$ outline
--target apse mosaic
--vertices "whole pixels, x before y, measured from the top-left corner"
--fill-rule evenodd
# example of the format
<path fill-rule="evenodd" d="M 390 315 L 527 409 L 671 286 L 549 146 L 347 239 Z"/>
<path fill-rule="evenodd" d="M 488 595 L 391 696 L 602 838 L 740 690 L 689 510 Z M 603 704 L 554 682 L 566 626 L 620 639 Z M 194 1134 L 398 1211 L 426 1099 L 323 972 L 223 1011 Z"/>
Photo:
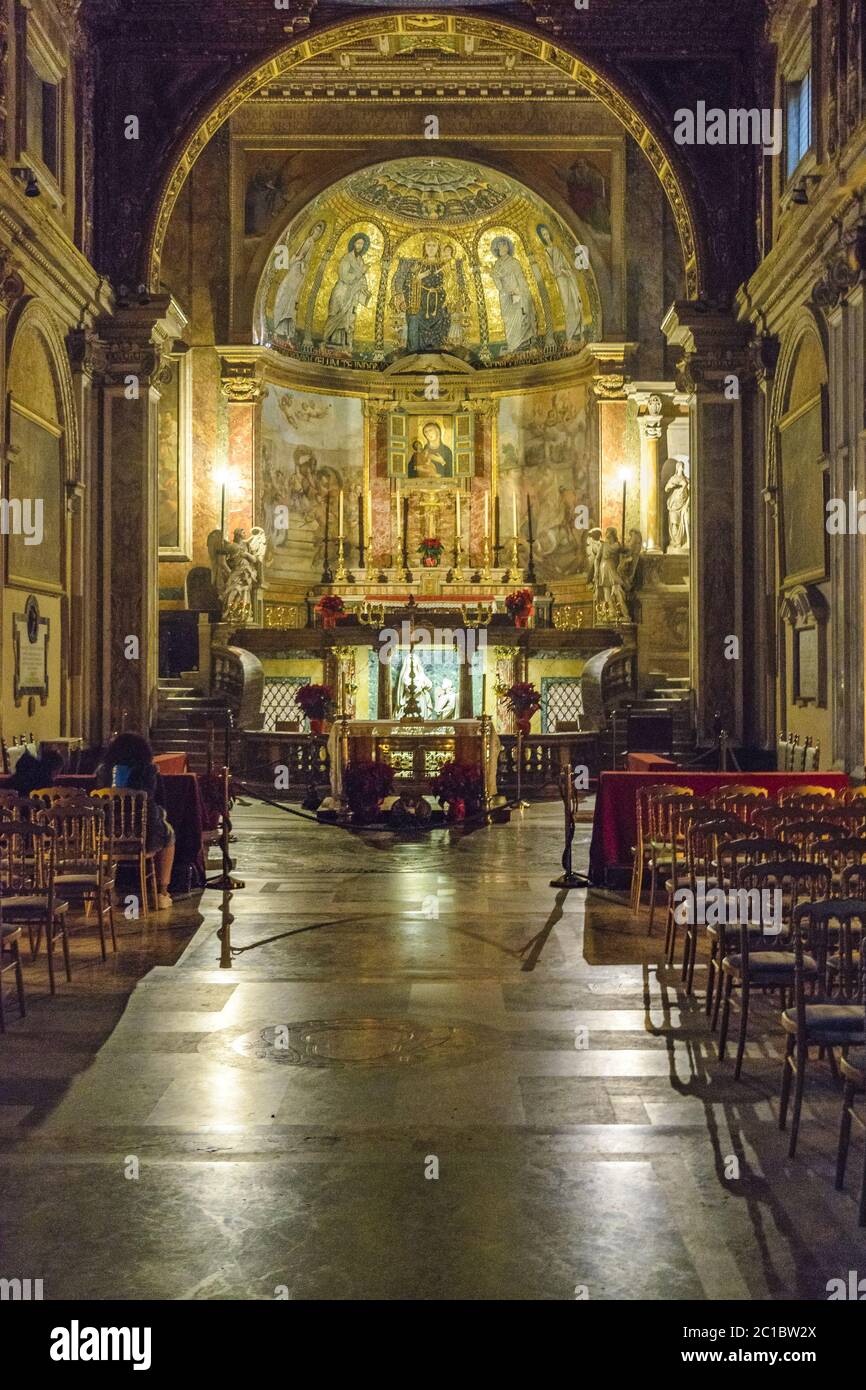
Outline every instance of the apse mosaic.
<path fill-rule="evenodd" d="M 588 248 L 540 198 L 512 178 L 469 161 L 418 157 L 388 162 L 350 174 L 322 194 L 292 220 L 270 256 L 258 290 L 255 314 L 255 339 L 287 355 L 353 367 L 383 369 L 399 358 L 420 353 L 449 354 L 477 367 L 518 365 L 579 353 L 584 343 L 601 336 L 599 299 Z"/>

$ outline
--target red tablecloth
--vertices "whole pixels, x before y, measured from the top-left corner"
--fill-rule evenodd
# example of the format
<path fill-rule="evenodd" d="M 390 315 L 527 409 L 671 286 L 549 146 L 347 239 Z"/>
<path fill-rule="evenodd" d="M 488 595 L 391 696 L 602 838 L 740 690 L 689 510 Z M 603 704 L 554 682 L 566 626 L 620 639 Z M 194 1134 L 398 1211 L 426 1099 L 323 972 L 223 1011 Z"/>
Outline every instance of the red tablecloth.
<path fill-rule="evenodd" d="M 841 789 L 848 786 L 848 776 L 842 773 L 764 773 L 718 772 L 698 773 L 683 771 L 647 773 L 607 771 L 600 774 L 595 806 L 590 854 L 589 875 L 593 882 L 601 886 L 605 885 L 607 872 L 612 866 L 631 869 L 633 848 L 636 842 L 636 793 L 641 787 L 667 783 L 689 787 L 698 795 L 704 795 L 724 783 L 748 784 L 767 789 L 772 797 L 782 788 L 795 784 L 817 785 Z"/>
<path fill-rule="evenodd" d="M 203 885 L 205 876 L 202 836 L 204 819 L 197 775 L 189 772 L 178 774 L 162 774 L 167 818 L 176 833 L 176 849 L 171 888 L 179 892 Z M 90 790 L 96 788 L 96 777 L 91 775 L 61 774 L 55 779 L 58 786 L 77 786 Z M 3 774 L 0 778 L 0 787 L 9 787 L 13 778 Z"/>
<path fill-rule="evenodd" d="M 639 773 L 657 771 L 671 771 L 676 769 L 677 764 L 672 760 L 656 753 L 648 752 L 631 752 L 626 755 L 626 770 Z"/>

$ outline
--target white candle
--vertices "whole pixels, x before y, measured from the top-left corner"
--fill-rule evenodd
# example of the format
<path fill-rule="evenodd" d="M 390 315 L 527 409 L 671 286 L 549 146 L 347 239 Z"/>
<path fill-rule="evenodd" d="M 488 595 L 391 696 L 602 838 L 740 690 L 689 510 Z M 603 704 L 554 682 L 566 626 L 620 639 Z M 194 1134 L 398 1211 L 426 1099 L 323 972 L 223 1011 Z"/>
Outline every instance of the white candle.
<path fill-rule="evenodd" d="M 460 538 L 462 533 L 461 520 L 461 508 L 460 493 L 458 489 L 455 494 L 456 502 L 456 533 L 458 538 Z"/>
<path fill-rule="evenodd" d="M 482 676 L 482 689 L 481 712 L 484 715 L 486 706 L 486 671 Z"/>
<path fill-rule="evenodd" d="M 366 499 L 367 525 L 367 548 L 369 553 L 372 554 L 372 500 L 370 491 L 368 488 Z"/>
<path fill-rule="evenodd" d="M 484 494 L 484 513 L 483 534 L 486 540 L 489 536 L 489 495 L 486 491 Z"/>
<path fill-rule="evenodd" d="M 344 497 L 343 490 L 341 487 L 339 494 L 339 508 L 338 515 L 339 519 L 338 532 L 338 538 L 343 540 L 343 522 L 344 518 L 343 513 L 343 505 Z"/>
<path fill-rule="evenodd" d="M 513 530 L 512 531 L 513 536 L 517 536 L 518 532 L 517 515 L 517 504 L 516 487 L 512 493 Z"/>

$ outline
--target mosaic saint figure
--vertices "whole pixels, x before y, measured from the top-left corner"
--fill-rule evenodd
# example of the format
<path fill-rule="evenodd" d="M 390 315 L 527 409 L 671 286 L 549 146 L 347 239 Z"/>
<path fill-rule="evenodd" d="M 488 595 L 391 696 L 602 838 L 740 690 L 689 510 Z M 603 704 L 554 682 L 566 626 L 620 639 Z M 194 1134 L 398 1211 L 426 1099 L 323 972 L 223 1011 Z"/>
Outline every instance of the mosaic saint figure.
<path fill-rule="evenodd" d="M 280 284 L 275 297 L 273 309 L 274 336 L 278 338 L 290 339 L 295 332 L 297 307 L 300 291 L 308 271 L 313 250 L 325 231 L 325 223 L 319 219 L 313 226 L 294 255 L 290 256 L 287 270 Z"/>
<path fill-rule="evenodd" d="M 352 348 L 354 342 L 355 320 L 358 307 L 369 302 L 371 295 L 365 256 L 370 244 L 370 238 L 362 232 L 351 237 L 346 251 L 339 263 L 337 279 L 330 295 L 323 342 L 330 345 Z"/>
<path fill-rule="evenodd" d="M 500 308 L 505 330 L 507 350 L 513 352 L 530 343 L 537 333 L 536 315 L 528 282 L 521 266 L 514 253 L 514 245 L 509 237 L 499 236 L 492 241 L 491 250 L 495 258 L 491 273 L 499 294 Z"/>
<path fill-rule="evenodd" d="M 421 258 L 400 258 L 394 277 L 392 289 L 392 302 L 396 313 L 405 315 L 406 331 L 406 350 L 410 353 L 440 350 L 448 339 L 451 327 L 451 317 L 446 288 L 446 268 L 440 256 L 439 241 L 435 238 L 426 238 L 423 245 Z"/>
<path fill-rule="evenodd" d="M 562 250 L 554 243 L 551 231 L 547 224 L 540 223 L 535 230 L 542 244 L 545 255 L 557 285 L 564 314 L 566 342 L 580 339 L 583 325 L 583 314 L 575 266 L 570 263 Z"/>

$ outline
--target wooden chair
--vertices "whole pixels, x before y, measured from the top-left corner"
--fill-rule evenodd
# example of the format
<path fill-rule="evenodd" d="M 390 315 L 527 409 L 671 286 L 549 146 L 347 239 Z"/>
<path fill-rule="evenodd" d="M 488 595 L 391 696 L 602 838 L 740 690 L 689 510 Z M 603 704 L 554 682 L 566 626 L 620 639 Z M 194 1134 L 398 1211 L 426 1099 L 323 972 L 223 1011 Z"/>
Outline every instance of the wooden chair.
<path fill-rule="evenodd" d="M 28 799 L 11 790 L 1 790 L 0 795 L 0 820 L 27 820 L 31 818 L 34 812 L 34 804 Z"/>
<path fill-rule="evenodd" d="M 20 957 L 20 946 L 21 930 L 20 926 L 7 924 L 2 921 L 2 898 L 0 898 L 0 1033 L 5 1033 L 5 1010 L 2 987 L 4 974 L 12 970 L 15 975 L 20 1016 L 24 1017 L 26 1013 L 23 975 Z"/>
<path fill-rule="evenodd" d="M 814 844 L 811 857 L 817 861 L 828 864 L 832 873 L 832 892 L 837 892 L 844 896 L 859 896 L 842 891 L 842 874 L 845 869 L 863 866 L 863 875 L 866 876 L 866 837 L 843 835 L 820 839 Z"/>
<path fill-rule="evenodd" d="M 820 842 L 838 838 L 838 825 L 834 822 L 818 820 L 783 821 L 777 827 L 777 837 L 794 847 L 794 856 L 801 859 L 812 859 L 817 857 Z"/>
<path fill-rule="evenodd" d="M 782 840 L 758 836 L 751 836 L 720 842 L 718 848 L 718 883 L 727 890 L 738 887 L 740 871 L 746 866 L 782 860 L 789 855 L 789 848 Z M 714 1032 L 718 1022 L 721 1000 L 723 975 L 720 969 L 722 937 L 723 933 L 716 924 L 707 924 L 707 933 L 710 943 L 705 1011 L 711 1018 L 711 1026 Z"/>
<path fill-rule="evenodd" d="M 653 859 L 667 851 L 669 860 L 669 845 L 661 844 L 653 844 L 650 811 L 650 804 L 659 797 L 668 794 L 691 795 L 691 790 L 686 787 L 667 784 L 655 784 L 638 789 L 636 796 L 637 843 L 634 849 L 633 871 L 631 884 L 630 909 L 635 915 L 639 910 L 644 876 Z"/>
<path fill-rule="evenodd" d="M 778 828 L 782 823 L 804 819 L 804 813 L 796 804 L 786 805 L 770 802 L 755 810 L 753 817 L 753 823 L 761 835 L 772 837 L 777 837 Z"/>
<path fill-rule="evenodd" d="M 740 871 L 738 888 L 758 892 L 758 911 L 740 914 L 736 935 L 739 939 L 739 950 L 729 950 L 728 925 L 723 926 L 720 947 L 723 982 L 721 1019 L 719 1035 L 719 1060 L 724 1061 L 733 988 L 740 986 L 740 1024 L 734 1078 L 740 1078 L 747 1035 L 750 999 L 753 988 L 778 988 L 784 992 L 793 988 L 795 959 L 786 939 L 785 927 L 790 925 L 795 908 L 802 898 L 811 901 L 829 896 L 830 871 L 827 866 L 791 859 L 751 865 Z M 781 934 L 764 914 L 764 890 L 782 892 Z"/>
<path fill-rule="evenodd" d="M 29 793 L 29 800 L 37 804 L 39 810 L 51 809 L 53 806 L 64 803 L 89 801 L 89 793 L 84 789 L 71 786 L 58 787 L 53 786 L 35 790 Z"/>
<path fill-rule="evenodd" d="M 718 791 L 712 796 L 712 802 L 722 811 L 736 815 L 741 821 L 751 823 L 767 806 L 769 802 L 768 792 L 764 789 L 751 787 L 737 787 Z"/>
<path fill-rule="evenodd" d="M 836 800 L 836 791 L 832 788 L 819 785 L 805 784 L 793 784 L 779 790 L 778 796 L 779 804 L 784 805 L 792 802 L 811 803 L 817 800 L 818 803 Z"/>
<path fill-rule="evenodd" d="M 32 822 L 0 820 L 0 892 L 3 918 L 6 925 L 27 926 L 33 959 L 38 953 L 43 925 L 45 929 L 50 993 L 55 994 L 54 948 L 57 935 L 61 937 L 67 981 L 71 979 L 67 923 L 68 902 L 56 896 L 54 883 L 56 834 L 53 828 Z M 34 927 L 38 931 L 34 945 Z"/>
<path fill-rule="evenodd" d="M 697 797 L 689 790 L 684 793 L 667 791 L 649 803 L 652 851 L 650 861 L 651 876 L 650 895 L 650 908 L 647 935 L 652 935 L 654 917 L 658 869 L 669 864 L 673 875 L 675 850 L 684 851 L 687 813 L 694 811 L 709 812 L 708 805 L 703 798 Z"/>
<path fill-rule="evenodd" d="M 840 1059 L 840 1068 L 844 1084 L 836 1167 L 835 1188 L 841 1191 L 844 1187 L 851 1132 L 853 1122 L 866 1133 L 866 1120 L 855 1112 L 855 1098 L 866 1093 L 866 1049 L 862 1049 L 855 1054 L 848 1052 Z M 861 1227 L 866 1226 L 866 1147 L 865 1145 L 858 1211 L 858 1222 Z M 866 1028 L 866 953 L 860 961 L 860 991 L 864 1004 L 864 1028 Z"/>
<path fill-rule="evenodd" d="M 108 918 L 113 949 L 117 951 L 112 895 L 114 887 L 111 840 L 106 835 L 106 812 L 88 797 L 83 801 L 59 801 L 51 808 L 40 813 L 40 821 L 56 831 L 55 874 L 55 887 L 70 903 L 88 908 L 93 904 L 96 908 L 102 958 L 107 959 L 104 918 Z"/>
<path fill-rule="evenodd" d="M 718 885 L 718 857 L 720 845 L 727 839 L 738 839 L 749 834 L 749 826 L 733 815 L 722 815 L 715 807 L 703 812 L 693 812 L 687 828 L 685 850 L 686 872 L 672 888 L 669 882 L 668 917 L 666 931 L 668 967 L 672 965 L 675 957 L 678 921 L 674 903 L 674 894 L 677 888 L 687 887 L 695 900 L 701 881 L 707 889 Z M 687 993 L 691 993 L 695 968 L 697 941 L 702 925 L 692 920 L 687 913 L 681 923 L 684 927 L 684 944 L 681 977 L 686 983 Z"/>
<path fill-rule="evenodd" d="M 152 887 L 154 908 L 158 906 L 158 890 L 155 861 L 158 850 L 147 850 L 147 820 L 148 798 L 146 791 L 123 788 L 107 788 L 91 791 L 91 796 L 105 803 L 107 832 L 111 840 L 114 865 L 131 864 L 137 867 L 139 876 L 141 907 L 144 916 L 149 915 L 148 884 Z"/>
<path fill-rule="evenodd" d="M 850 956 L 850 948 L 843 944 L 850 936 L 853 921 L 866 922 L 866 899 L 836 900 L 796 905 L 794 910 L 792 932 L 795 961 L 793 1006 L 783 1010 L 781 1020 L 787 1036 L 780 1097 L 779 1129 L 786 1129 L 792 1079 L 795 1085 L 788 1156 L 795 1156 L 800 1124 L 803 1092 L 811 1045 L 828 1051 L 835 1074 L 835 1048 L 866 1043 L 866 1021 L 862 999 L 857 997 L 855 1002 L 830 997 L 826 968 L 830 943 L 829 930 L 831 921 L 839 923 L 841 951 Z"/>

